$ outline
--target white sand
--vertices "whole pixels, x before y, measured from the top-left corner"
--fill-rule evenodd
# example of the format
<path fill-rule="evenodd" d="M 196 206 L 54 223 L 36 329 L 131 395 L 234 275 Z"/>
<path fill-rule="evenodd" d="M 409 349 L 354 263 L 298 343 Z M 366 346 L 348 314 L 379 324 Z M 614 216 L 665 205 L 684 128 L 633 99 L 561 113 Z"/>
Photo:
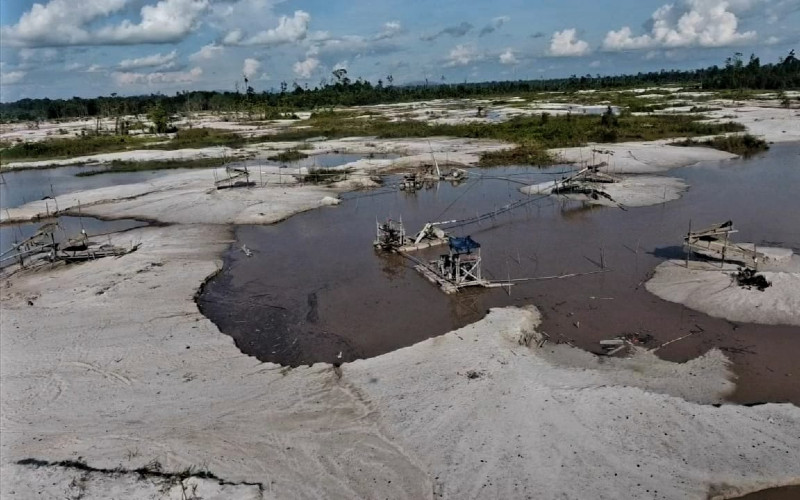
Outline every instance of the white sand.
<path fill-rule="evenodd" d="M 682 179 L 662 176 L 640 175 L 622 176 L 619 182 L 611 183 L 583 183 L 587 186 L 604 192 L 613 198 L 614 202 L 600 196 L 596 199 L 584 194 L 558 194 L 566 198 L 588 202 L 592 204 L 607 206 L 639 207 L 659 204 L 678 199 L 688 186 Z M 545 182 L 538 184 L 524 187 L 519 190 L 526 194 L 551 194 L 554 186 L 554 182 Z"/>
<path fill-rule="evenodd" d="M 738 286 L 731 275 L 736 272 L 737 265 L 727 264 L 723 267 L 717 263 L 690 261 L 687 269 L 685 261 L 670 260 L 657 266 L 654 275 L 646 284 L 647 290 L 665 300 L 678 303 L 712 316 L 740 322 L 770 324 L 786 324 L 800 326 L 800 260 L 796 255 L 790 262 L 780 259 L 765 267 L 772 270 L 759 271 L 773 284 L 762 292 L 754 288 L 748 290 Z"/>
<path fill-rule="evenodd" d="M 781 142 L 800 141 L 800 108 L 789 109 L 774 107 L 778 103 L 762 103 L 752 102 L 744 106 L 727 107 L 720 110 L 704 113 L 718 121 L 732 121 L 743 124 L 749 133 L 759 136 L 770 142 Z"/>
<path fill-rule="evenodd" d="M 113 236 L 116 244 L 142 243 L 139 250 L 126 256 L 15 276 L 2 282 L 0 325 L 0 432 L 0 488 L 8 498 L 62 498 L 75 495 L 83 482 L 84 498 L 144 498 L 156 496 L 163 484 L 127 474 L 81 473 L 56 467 L 33 468 L 14 464 L 25 457 L 51 461 L 82 458 L 92 467 L 134 469 L 157 459 L 168 472 L 202 467 L 235 485 L 193 479 L 202 498 L 260 498 L 244 481 L 263 484 L 265 498 L 517 498 L 586 498 L 703 498 L 712 490 L 722 498 L 779 485 L 800 483 L 800 409 L 793 405 L 713 406 L 734 388 L 725 357 L 717 350 L 684 364 L 672 364 L 640 351 L 630 360 L 604 359 L 564 346 L 529 347 L 519 340 L 537 338 L 538 313 L 533 309 L 494 309 L 484 320 L 460 330 L 380 357 L 344 365 L 341 370 L 322 364 L 288 370 L 244 355 L 198 311 L 192 298 L 203 281 L 222 266 L 219 257 L 231 240 L 230 223 L 267 223 L 332 201 L 338 192 L 370 182 L 362 177 L 332 188 L 298 185 L 265 167 L 272 178 L 266 188 L 214 190 L 211 170 L 171 175 L 147 183 L 94 190 L 58 197 L 59 209 L 81 204 L 82 212 L 111 217 L 143 217 L 179 223 L 169 227 L 139 229 Z M 675 148 L 687 156 L 661 158 L 666 146 L 621 145 L 619 157 L 631 152 L 631 166 L 652 171 L 726 155 L 703 148 Z M 30 219 L 45 208 L 33 203 L 8 212 L 14 220 Z M 429 157 L 427 141 L 408 140 L 406 156 Z M 433 149 L 449 156 L 448 140 L 436 141 Z M 380 148 L 360 139 L 340 146 Z M 477 141 L 463 161 L 472 161 L 483 143 Z M 168 498 L 182 498 L 179 486 L 172 485 Z"/>
<path fill-rule="evenodd" d="M 484 320 L 455 332 L 379 357 L 342 366 L 341 378 L 331 366 L 320 364 L 288 370 L 245 356 L 198 311 L 191 297 L 201 282 L 220 265 L 217 259 L 231 235 L 223 226 L 179 225 L 171 227 L 139 229 L 116 237 L 116 243 L 140 240 L 141 249 L 118 259 L 107 259 L 14 278 L 3 286 L 2 343 L 2 488 L 26 498 L 31 486 L 45 498 L 62 498 L 77 473 L 56 468 L 32 469 L 12 463 L 27 457 L 53 461 L 81 458 L 92 467 L 133 469 L 157 459 L 168 472 L 202 466 L 228 482 L 262 482 L 266 498 L 357 497 L 422 498 L 508 498 L 524 496 L 582 498 L 589 489 L 598 497 L 652 497 L 655 490 L 667 498 L 704 498 L 710 487 L 723 484 L 728 495 L 800 481 L 800 409 L 792 405 L 767 405 L 751 408 L 728 405 L 717 408 L 702 403 L 718 401 L 733 388 L 724 356 L 717 351 L 685 364 L 673 364 L 643 353 L 630 360 L 600 359 L 566 346 L 527 347 L 523 340 L 536 337 L 537 311 L 511 308 L 493 310 Z M 147 492 L 128 476 L 93 475 L 84 498 L 107 498 L 110 492 Z M 253 492 L 251 487 L 234 486 L 216 498 Z"/>
<path fill-rule="evenodd" d="M 596 163 L 607 162 L 608 166 L 600 170 L 612 173 L 653 173 L 662 172 L 673 168 L 688 166 L 701 161 L 720 160 L 735 158 L 733 154 L 705 147 L 691 147 L 671 146 L 667 140 L 660 141 L 615 143 L 611 144 L 591 144 L 586 147 L 555 149 L 550 152 L 568 162 L 580 163 L 585 162 Z"/>

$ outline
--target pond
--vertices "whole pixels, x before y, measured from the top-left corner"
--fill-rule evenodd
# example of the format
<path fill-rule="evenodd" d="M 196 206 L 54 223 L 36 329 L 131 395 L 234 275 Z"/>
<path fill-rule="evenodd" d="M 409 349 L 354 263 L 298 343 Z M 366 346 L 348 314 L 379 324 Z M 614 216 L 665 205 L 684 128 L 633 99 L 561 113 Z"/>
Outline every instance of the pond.
<path fill-rule="evenodd" d="M 800 249 L 800 200 L 792 189 L 800 184 L 799 145 L 774 145 L 770 151 L 753 158 L 711 162 L 665 174 L 684 178 L 692 187 L 679 201 L 625 211 L 546 197 L 485 223 L 460 228 L 455 235 L 470 235 L 481 243 L 485 274 L 494 279 L 537 277 L 597 271 L 601 260 L 610 272 L 580 277 L 520 283 L 508 289 L 476 289 L 450 296 L 423 279 L 402 256 L 376 253 L 372 247 L 376 219 L 401 218 L 410 232 L 430 221 L 469 218 L 525 197 L 517 190 L 521 182 L 532 184 L 557 176 L 564 167 L 542 170 L 522 166 L 472 171 L 470 180 L 456 187 L 442 182 L 437 188 L 409 194 L 392 189 L 344 195 L 341 206 L 304 213 L 274 226 L 244 226 L 237 228 L 237 241 L 226 254 L 224 270 L 208 283 L 198 301 L 202 311 L 235 340 L 242 351 L 266 361 L 295 365 L 324 361 L 334 363 L 374 356 L 441 334 L 482 318 L 490 307 L 535 304 L 543 313 L 542 329 L 555 338 L 568 339 L 584 349 L 599 351 L 599 340 L 627 333 L 649 334 L 658 344 L 699 329 L 704 332 L 658 351 L 666 359 L 685 360 L 718 346 L 737 362 L 737 373 L 742 376 L 736 398 L 800 401 L 800 384 L 780 385 L 796 367 L 787 345 L 800 345 L 800 329 L 795 327 L 736 324 L 707 316 L 649 295 L 643 285 L 656 265 L 667 258 L 682 257 L 681 243 L 690 223 L 696 228 L 732 218 L 740 232 L 736 239 Z M 432 248 L 417 255 L 433 259 L 440 251 Z M 769 370 L 751 353 L 770 357 Z M 250 258 L 240 251 L 242 243 L 253 251 Z"/>

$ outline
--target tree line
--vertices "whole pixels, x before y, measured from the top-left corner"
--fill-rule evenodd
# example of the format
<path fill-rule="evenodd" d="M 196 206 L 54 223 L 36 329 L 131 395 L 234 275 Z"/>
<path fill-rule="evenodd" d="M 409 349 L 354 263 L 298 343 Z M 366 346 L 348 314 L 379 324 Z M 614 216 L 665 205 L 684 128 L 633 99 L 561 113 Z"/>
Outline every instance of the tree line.
<path fill-rule="evenodd" d="M 278 90 L 256 92 L 245 77 L 242 92 L 237 82 L 236 91 L 183 91 L 171 96 L 156 94 L 124 97 L 116 94 L 94 98 L 48 99 L 24 99 L 8 103 L 0 103 L 0 120 L 4 122 L 110 117 L 129 115 L 170 115 L 195 112 L 242 112 L 255 119 L 271 119 L 290 115 L 295 111 L 333 107 L 403 102 L 430 99 L 482 97 L 554 91 L 568 92 L 582 90 L 618 89 L 676 84 L 707 90 L 735 89 L 780 90 L 800 88 L 800 62 L 792 50 L 777 62 L 762 65 L 759 58 L 752 54 L 746 63 L 741 52 L 727 58 L 724 65 L 692 70 L 672 70 L 612 76 L 587 75 L 543 80 L 497 81 L 455 84 L 442 82 L 395 86 L 391 75 L 374 83 L 360 78 L 351 80 L 344 69 L 333 71 L 331 79 L 311 88 L 294 83 L 291 87 L 282 81 Z"/>

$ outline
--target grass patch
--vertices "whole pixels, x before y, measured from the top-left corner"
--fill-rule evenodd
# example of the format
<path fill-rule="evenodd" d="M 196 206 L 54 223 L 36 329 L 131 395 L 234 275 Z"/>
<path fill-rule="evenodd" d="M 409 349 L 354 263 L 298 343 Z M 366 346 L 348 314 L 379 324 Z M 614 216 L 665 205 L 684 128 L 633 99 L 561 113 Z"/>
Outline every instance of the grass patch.
<path fill-rule="evenodd" d="M 319 184 L 329 184 L 347 179 L 347 175 L 352 172 L 352 168 L 343 169 L 319 168 L 310 171 L 302 177 L 302 183 Z"/>
<path fill-rule="evenodd" d="M 721 110 L 722 108 L 717 107 L 701 106 L 693 106 L 690 110 L 691 113 L 701 113 Z"/>
<path fill-rule="evenodd" d="M 391 121 L 386 118 L 378 118 L 369 120 L 353 119 L 350 113 L 325 112 L 301 123 L 303 128 L 286 131 L 261 139 L 265 141 L 295 141 L 321 136 L 336 138 L 356 136 L 377 136 L 381 138 L 395 138 L 445 136 L 499 140 L 516 144 L 512 150 L 487 153 L 482 156 L 481 163 L 485 165 L 516 164 L 548 165 L 553 161 L 546 149 L 580 146 L 590 142 L 648 141 L 667 138 L 711 135 L 744 130 L 742 125 L 735 123 L 700 123 L 700 115 L 660 115 L 636 116 L 625 114 L 604 122 L 602 116 L 591 115 L 555 116 L 544 114 L 537 116 L 516 117 L 505 122 L 491 123 L 434 124 L 414 120 Z"/>
<path fill-rule="evenodd" d="M 32 160 L 65 158 L 123 151 L 140 148 L 149 143 L 150 139 L 132 136 L 120 135 L 115 136 L 105 135 L 93 135 L 77 138 L 62 138 L 52 139 L 36 142 L 26 142 L 14 145 L 0 150 L 0 158 L 3 162 L 15 160 Z"/>
<path fill-rule="evenodd" d="M 153 149 L 159 149 L 172 150 L 190 148 L 199 148 L 219 146 L 225 146 L 233 148 L 241 147 L 245 145 L 247 141 L 242 137 L 235 133 L 219 129 L 207 128 L 193 128 L 178 130 L 174 137 L 168 142 L 163 144 L 154 145 Z"/>
<path fill-rule="evenodd" d="M 679 146 L 700 146 L 709 147 L 746 157 L 769 149 L 767 142 L 762 139 L 748 134 L 738 135 L 719 136 L 709 139 L 700 141 L 692 139 L 688 139 L 673 143 Z"/>
<path fill-rule="evenodd" d="M 184 168 L 210 168 L 222 166 L 228 162 L 226 158 L 200 158 L 196 159 L 147 160 L 145 161 L 121 160 L 113 160 L 108 169 L 82 172 L 75 174 L 78 177 L 84 177 L 109 173 L 115 173 L 145 171 Z"/>
<path fill-rule="evenodd" d="M 512 165 L 517 164 L 543 166 L 551 165 L 555 162 L 555 158 L 544 149 L 535 145 L 529 144 L 525 144 L 508 149 L 487 152 L 480 154 L 479 166 L 487 167 L 491 166 Z"/>
<path fill-rule="evenodd" d="M 272 161 L 283 162 L 290 162 L 300 160 L 308 157 L 308 155 L 298 149 L 290 149 L 269 157 L 267 159 Z"/>

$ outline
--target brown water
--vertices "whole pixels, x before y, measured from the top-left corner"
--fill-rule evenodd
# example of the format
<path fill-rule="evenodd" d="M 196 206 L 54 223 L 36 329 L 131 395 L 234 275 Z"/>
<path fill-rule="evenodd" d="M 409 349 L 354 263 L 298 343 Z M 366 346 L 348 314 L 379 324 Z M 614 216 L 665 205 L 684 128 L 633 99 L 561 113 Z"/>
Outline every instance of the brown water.
<path fill-rule="evenodd" d="M 471 235 L 482 244 L 485 273 L 496 279 L 544 276 L 597 271 L 601 257 L 611 272 L 568 279 L 521 283 L 509 289 L 472 290 L 449 297 L 417 274 L 401 256 L 377 254 L 372 248 L 376 218 L 402 216 L 407 228 L 415 231 L 427 221 L 473 217 L 525 196 L 518 192 L 519 182 L 537 183 L 548 179 L 547 171 L 518 167 L 473 171 L 473 179 L 457 187 L 447 184 L 412 195 L 392 190 L 345 195 L 341 206 L 301 214 L 274 226 L 244 226 L 237 229 L 237 241 L 225 256 L 224 271 L 208 283 L 198 301 L 202 311 L 235 340 L 242 351 L 266 361 L 295 365 L 323 361 L 336 363 L 386 353 L 479 320 L 491 306 L 535 304 L 544 313 L 542 329 L 555 338 L 569 339 L 587 350 L 598 351 L 598 341 L 625 333 L 652 334 L 654 345 L 696 331 L 692 336 L 658 351 L 662 357 L 680 362 L 718 346 L 733 359 L 739 379 L 734 401 L 800 401 L 800 383 L 795 354 L 800 346 L 800 327 L 729 323 L 651 296 L 642 285 L 658 262 L 683 255 L 679 245 L 691 219 L 693 228 L 732 219 L 740 231 L 736 240 L 784 246 L 800 250 L 800 200 L 794 191 L 800 184 L 800 145 L 775 145 L 769 152 L 750 159 L 708 163 L 668 173 L 685 179 L 692 186 L 682 199 L 662 205 L 632 209 L 596 208 L 546 197 L 492 221 L 460 228 L 456 235 Z M 244 243 L 254 254 L 247 258 L 239 248 Z M 438 249 L 420 253 L 434 259 Z"/>

